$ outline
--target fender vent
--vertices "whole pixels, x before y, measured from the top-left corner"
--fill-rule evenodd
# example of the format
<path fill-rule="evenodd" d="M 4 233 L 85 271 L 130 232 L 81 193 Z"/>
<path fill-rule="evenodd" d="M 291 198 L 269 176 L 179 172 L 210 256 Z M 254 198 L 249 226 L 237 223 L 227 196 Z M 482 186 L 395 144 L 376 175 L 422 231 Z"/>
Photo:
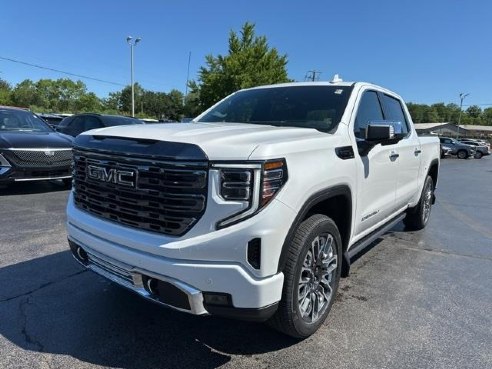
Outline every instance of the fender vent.
<path fill-rule="evenodd" d="M 247 254 L 248 258 L 248 261 L 251 266 L 256 269 L 260 269 L 261 265 L 261 239 L 259 238 L 254 238 L 248 242 L 248 250 Z"/>

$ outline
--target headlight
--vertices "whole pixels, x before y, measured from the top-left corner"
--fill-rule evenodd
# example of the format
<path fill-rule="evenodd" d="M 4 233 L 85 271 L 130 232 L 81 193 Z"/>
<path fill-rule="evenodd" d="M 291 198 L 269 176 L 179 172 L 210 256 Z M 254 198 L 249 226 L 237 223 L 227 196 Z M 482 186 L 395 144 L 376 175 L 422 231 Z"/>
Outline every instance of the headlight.
<path fill-rule="evenodd" d="M 2 175 L 9 171 L 11 167 L 10 163 L 7 160 L 1 153 L 0 155 L 0 175 Z"/>
<path fill-rule="evenodd" d="M 241 211 L 217 223 L 217 228 L 223 228 L 250 217 L 254 215 L 265 207 L 281 189 L 287 180 L 287 167 L 284 159 L 276 159 L 262 162 L 241 164 L 225 163 L 216 163 L 211 166 L 219 170 L 220 178 L 219 194 L 222 199 L 226 201 L 242 202 L 245 206 Z"/>

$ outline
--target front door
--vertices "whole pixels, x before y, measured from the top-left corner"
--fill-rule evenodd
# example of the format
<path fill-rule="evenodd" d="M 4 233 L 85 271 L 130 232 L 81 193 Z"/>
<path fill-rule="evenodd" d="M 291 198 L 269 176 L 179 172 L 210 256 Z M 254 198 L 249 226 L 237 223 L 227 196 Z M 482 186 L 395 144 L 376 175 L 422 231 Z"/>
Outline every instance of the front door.
<path fill-rule="evenodd" d="M 388 217 L 393 213 L 395 206 L 396 187 L 398 168 L 398 163 L 396 153 L 396 144 L 382 146 L 378 144 L 371 149 L 367 155 L 362 155 L 356 152 L 355 157 L 357 165 L 356 212 L 354 223 L 354 240 L 359 239 L 374 229 L 376 225 Z M 360 91 L 358 99 L 358 107 L 351 123 L 353 130 L 354 139 L 360 145 L 365 139 L 366 126 L 371 122 L 385 120 L 378 93 L 372 90 Z"/>

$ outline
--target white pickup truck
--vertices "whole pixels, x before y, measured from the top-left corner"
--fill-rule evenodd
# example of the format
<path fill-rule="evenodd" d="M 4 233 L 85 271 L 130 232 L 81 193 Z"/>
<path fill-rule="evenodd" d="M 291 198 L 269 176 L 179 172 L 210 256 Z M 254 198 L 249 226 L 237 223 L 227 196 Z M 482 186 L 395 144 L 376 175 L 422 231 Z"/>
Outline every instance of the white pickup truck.
<path fill-rule="evenodd" d="M 409 229 L 423 229 L 428 222 L 438 177 L 440 150 L 438 138 L 418 137 L 403 99 L 391 91 L 369 83 L 337 82 L 290 83 L 241 90 L 224 99 L 189 123 L 104 128 L 83 133 L 75 139 L 73 187 L 67 206 L 67 223 L 69 244 L 75 258 L 84 266 L 148 299 L 185 312 L 200 315 L 209 314 L 267 322 L 281 331 L 294 337 L 306 337 L 314 333 L 325 320 L 334 301 L 340 277 L 348 275 L 352 257 L 402 219 Z"/>

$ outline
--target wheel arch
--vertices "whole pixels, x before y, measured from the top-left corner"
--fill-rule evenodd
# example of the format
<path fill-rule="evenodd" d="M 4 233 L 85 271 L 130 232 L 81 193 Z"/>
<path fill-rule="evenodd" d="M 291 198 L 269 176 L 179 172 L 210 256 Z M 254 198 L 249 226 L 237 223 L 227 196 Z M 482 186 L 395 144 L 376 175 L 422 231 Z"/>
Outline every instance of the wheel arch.
<path fill-rule="evenodd" d="M 351 232 L 352 222 L 352 194 L 348 185 L 340 185 L 322 190 L 314 194 L 303 204 L 294 221 L 291 225 L 283 244 L 278 265 L 278 273 L 284 269 L 291 241 L 293 238 L 296 230 L 303 221 L 312 215 L 317 214 L 322 214 L 331 218 L 335 223 L 339 230 L 342 241 L 342 276 L 347 276 L 350 268 L 350 260 L 348 256 L 347 250 Z"/>
<path fill-rule="evenodd" d="M 434 184 L 434 188 L 438 187 L 437 186 L 439 171 L 439 160 L 437 159 L 433 159 L 435 160 L 432 160 L 429 166 L 428 175 L 431 176 L 432 179 Z"/>

